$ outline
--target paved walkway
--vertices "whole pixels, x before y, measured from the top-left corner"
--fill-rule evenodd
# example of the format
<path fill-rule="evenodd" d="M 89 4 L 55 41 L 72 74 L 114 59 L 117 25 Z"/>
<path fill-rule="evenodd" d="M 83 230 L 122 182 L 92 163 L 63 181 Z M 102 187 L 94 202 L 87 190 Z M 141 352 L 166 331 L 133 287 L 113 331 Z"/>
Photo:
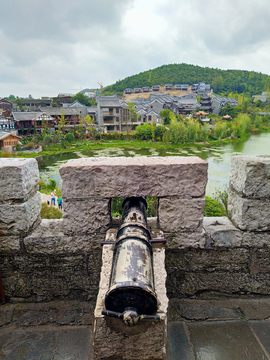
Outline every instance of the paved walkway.
<path fill-rule="evenodd" d="M 173 360 L 252 360 L 261 360 L 270 359 L 270 321 L 249 321 L 241 320 L 239 321 L 198 322 L 193 323 L 183 322 L 173 322 L 168 324 L 168 359 Z"/>
<path fill-rule="evenodd" d="M 176 300 L 171 302 L 169 313 L 167 355 L 167 360 L 270 360 L 270 299 L 255 299 L 233 300 L 202 301 L 198 300 Z M 74 301 L 57 302 L 38 304 L 7 304 L 0 307 L 0 360 L 86 360 L 91 359 L 91 340 L 93 328 L 93 307 L 87 302 L 83 303 Z"/>

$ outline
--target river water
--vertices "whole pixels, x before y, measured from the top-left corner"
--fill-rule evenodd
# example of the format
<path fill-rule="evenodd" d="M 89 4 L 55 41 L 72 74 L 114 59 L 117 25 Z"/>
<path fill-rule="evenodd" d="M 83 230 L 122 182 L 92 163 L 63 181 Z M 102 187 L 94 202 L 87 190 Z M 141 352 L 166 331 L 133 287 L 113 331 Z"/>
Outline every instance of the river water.
<path fill-rule="evenodd" d="M 109 148 L 101 150 L 92 150 L 80 152 L 73 152 L 56 155 L 44 156 L 37 159 L 39 164 L 40 176 L 42 180 L 47 181 L 50 177 L 57 181 L 59 186 L 61 186 L 61 178 L 59 174 L 59 167 L 68 160 L 83 157 L 116 156 L 127 156 L 132 157 L 145 155 L 146 156 L 198 156 L 209 163 L 208 173 L 208 183 L 206 193 L 209 196 L 214 196 L 216 191 L 225 187 L 229 183 L 230 163 L 232 155 L 270 155 L 270 133 L 263 133 L 258 135 L 252 135 L 244 142 L 233 143 L 228 145 L 192 147 L 169 150 L 159 149 L 161 150 L 143 148 L 139 149 Z"/>

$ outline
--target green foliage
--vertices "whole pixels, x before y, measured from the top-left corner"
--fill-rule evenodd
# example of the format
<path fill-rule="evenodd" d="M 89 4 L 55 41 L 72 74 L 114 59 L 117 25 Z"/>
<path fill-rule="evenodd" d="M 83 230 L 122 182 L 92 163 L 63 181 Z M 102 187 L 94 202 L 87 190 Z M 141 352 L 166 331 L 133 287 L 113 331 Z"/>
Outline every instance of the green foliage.
<path fill-rule="evenodd" d="M 253 123 L 255 128 L 257 129 L 261 129 L 263 121 L 262 116 L 256 115 L 255 116 L 254 121 Z"/>
<path fill-rule="evenodd" d="M 162 118 L 163 125 L 169 125 L 171 122 L 171 117 L 173 114 L 171 110 L 167 109 L 166 109 L 162 111 L 161 110 L 160 115 Z"/>
<path fill-rule="evenodd" d="M 222 207 L 225 214 L 224 216 L 227 216 L 228 214 L 228 186 L 226 186 L 222 189 L 224 190 L 216 190 L 214 195 L 215 199 L 216 200 L 217 200 Z"/>
<path fill-rule="evenodd" d="M 234 119 L 241 111 L 243 109 L 239 106 L 234 106 L 233 108 L 230 104 L 226 104 L 226 106 L 220 109 L 219 114 L 221 116 L 229 115 L 230 116 Z"/>
<path fill-rule="evenodd" d="M 186 141 L 187 137 L 187 130 L 185 124 L 182 122 L 172 122 L 172 123 L 169 127 L 164 136 L 164 140 L 167 142 L 171 142 L 172 144 L 183 143 Z"/>
<path fill-rule="evenodd" d="M 205 196 L 205 203 L 204 216 L 209 217 L 215 217 L 226 216 L 226 212 L 224 208 L 219 202 L 219 201 L 214 199 L 207 196 Z"/>
<path fill-rule="evenodd" d="M 74 134 L 72 133 L 67 133 L 65 136 L 65 140 L 69 142 L 69 143 L 73 142 L 75 138 L 74 139 Z"/>
<path fill-rule="evenodd" d="M 228 135 L 228 125 L 226 121 L 216 121 L 215 124 L 211 137 L 216 140 L 219 140 L 227 137 Z"/>
<path fill-rule="evenodd" d="M 150 124 L 146 123 L 142 124 L 144 125 L 140 125 L 136 127 L 135 134 L 136 138 L 143 140 L 150 140 L 152 137 L 152 128 Z"/>
<path fill-rule="evenodd" d="M 40 214 L 42 219 L 61 219 L 63 216 L 62 212 L 57 208 L 49 205 L 46 203 L 42 203 L 41 206 L 41 212 Z"/>
<path fill-rule="evenodd" d="M 57 189 L 56 188 L 57 183 L 55 179 L 51 179 L 47 180 L 49 181 L 47 185 L 47 188 L 51 190 Z"/>
<path fill-rule="evenodd" d="M 82 93 L 78 92 L 80 93 L 78 93 L 74 96 L 71 98 L 71 102 L 73 102 L 77 100 L 78 101 L 82 104 L 87 106 L 91 106 L 91 102 L 87 96 Z"/>
<path fill-rule="evenodd" d="M 42 121 L 42 132 L 41 130 L 42 134 L 43 138 L 46 134 L 46 123 L 44 119 L 43 117 L 41 123 Z"/>
<path fill-rule="evenodd" d="M 158 198 L 156 197 L 152 197 L 148 196 L 150 197 L 146 197 L 147 205 L 146 216 L 149 217 L 155 217 L 157 216 L 158 204 Z M 115 217 L 116 217 L 117 214 L 122 217 L 123 209 L 122 210 L 122 205 L 124 198 L 125 197 L 120 197 L 118 198 L 113 198 L 112 201 L 112 216 Z"/>
<path fill-rule="evenodd" d="M 234 136 L 240 138 L 247 134 L 249 134 L 251 131 L 251 120 L 249 115 L 247 114 L 239 114 L 236 119 L 232 125 L 232 129 Z"/>
<path fill-rule="evenodd" d="M 49 135 L 45 135 L 43 139 L 43 142 L 47 145 L 51 143 L 52 143 L 53 137 Z"/>
<path fill-rule="evenodd" d="M 156 129 L 155 121 L 153 120 L 151 125 L 151 129 L 152 141 L 156 140 L 155 139 L 155 127 Z"/>
<path fill-rule="evenodd" d="M 199 135 L 200 131 L 200 127 L 201 127 L 200 123 L 192 118 L 191 118 L 187 121 L 186 126 L 186 131 L 187 141 L 190 142 L 195 142 L 199 140 L 200 140 Z"/>
<path fill-rule="evenodd" d="M 152 86 L 157 84 L 162 85 L 169 83 L 175 84 L 180 83 L 185 83 L 192 84 L 200 82 L 210 83 L 215 93 L 222 93 L 226 96 L 230 93 L 244 93 L 248 95 L 260 94 L 262 91 L 270 89 L 270 76 L 252 71 L 232 70 L 223 70 L 186 64 L 170 64 L 168 65 L 163 65 L 154 69 L 139 73 L 118 81 L 114 84 L 106 87 L 103 90 L 103 94 L 108 93 L 123 93 L 125 88 L 132 88 L 146 86 Z"/>
<path fill-rule="evenodd" d="M 161 142 L 163 139 L 163 137 L 166 131 L 166 130 L 165 126 L 161 125 L 159 125 L 155 127 L 155 139 L 159 139 Z"/>

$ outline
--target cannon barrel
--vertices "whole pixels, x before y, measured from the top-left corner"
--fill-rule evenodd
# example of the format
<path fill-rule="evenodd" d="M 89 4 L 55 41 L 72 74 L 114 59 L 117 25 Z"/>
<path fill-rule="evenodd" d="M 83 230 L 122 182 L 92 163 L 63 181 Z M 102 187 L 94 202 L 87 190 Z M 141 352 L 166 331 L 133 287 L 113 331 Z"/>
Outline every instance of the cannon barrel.
<path fill-rule="evenodd" d="M 102 314 L 108 316 L 122 318 L 125 324 L 131 326 L 136 324 L 140 319 L 159 320 L 159 317 L 155 314 L 157 310 L 157 299 L 154 288 L 153 257 L 150 232 L 147 225 L 146 211 L 147 205 L 145 198 L 141 197 L 131 197 L 125 199 L 123 203 L 123 215 L 120 227 L 118 231 L 114 253 L 111 273 L 109 287 L 105 297 L 105 304 L 106 310 L 103 310 Z"/>

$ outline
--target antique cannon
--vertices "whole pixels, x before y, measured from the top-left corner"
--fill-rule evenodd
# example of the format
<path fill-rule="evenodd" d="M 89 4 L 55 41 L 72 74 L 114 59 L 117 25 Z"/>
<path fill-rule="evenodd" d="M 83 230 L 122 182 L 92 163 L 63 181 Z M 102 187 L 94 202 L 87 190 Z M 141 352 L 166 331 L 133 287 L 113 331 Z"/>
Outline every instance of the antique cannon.
<path fill-rule="evenodd" d="M 115 317 L 123 319 L 124 323 L 129 326 L 134 326 L 140 319 L 153 320 L 160 320 L 159 315 L 154 315 L 157 310 L 157 299 L 154 288 L 153 257 L 150 232 L 147 225 L 146 212 L 147 204 L 145 198 L 141 197 L 129 197 L 124 200 L 123 205 L 123 215 L 120 227 L 118 231 L 115 246 L 111 273 L 109 287 L 105 297 L 105 304 L 106 310 L 101 311 L 103 315 Z M 164 242 L 164 239 L 158 239 L 154 242 Z"/>

